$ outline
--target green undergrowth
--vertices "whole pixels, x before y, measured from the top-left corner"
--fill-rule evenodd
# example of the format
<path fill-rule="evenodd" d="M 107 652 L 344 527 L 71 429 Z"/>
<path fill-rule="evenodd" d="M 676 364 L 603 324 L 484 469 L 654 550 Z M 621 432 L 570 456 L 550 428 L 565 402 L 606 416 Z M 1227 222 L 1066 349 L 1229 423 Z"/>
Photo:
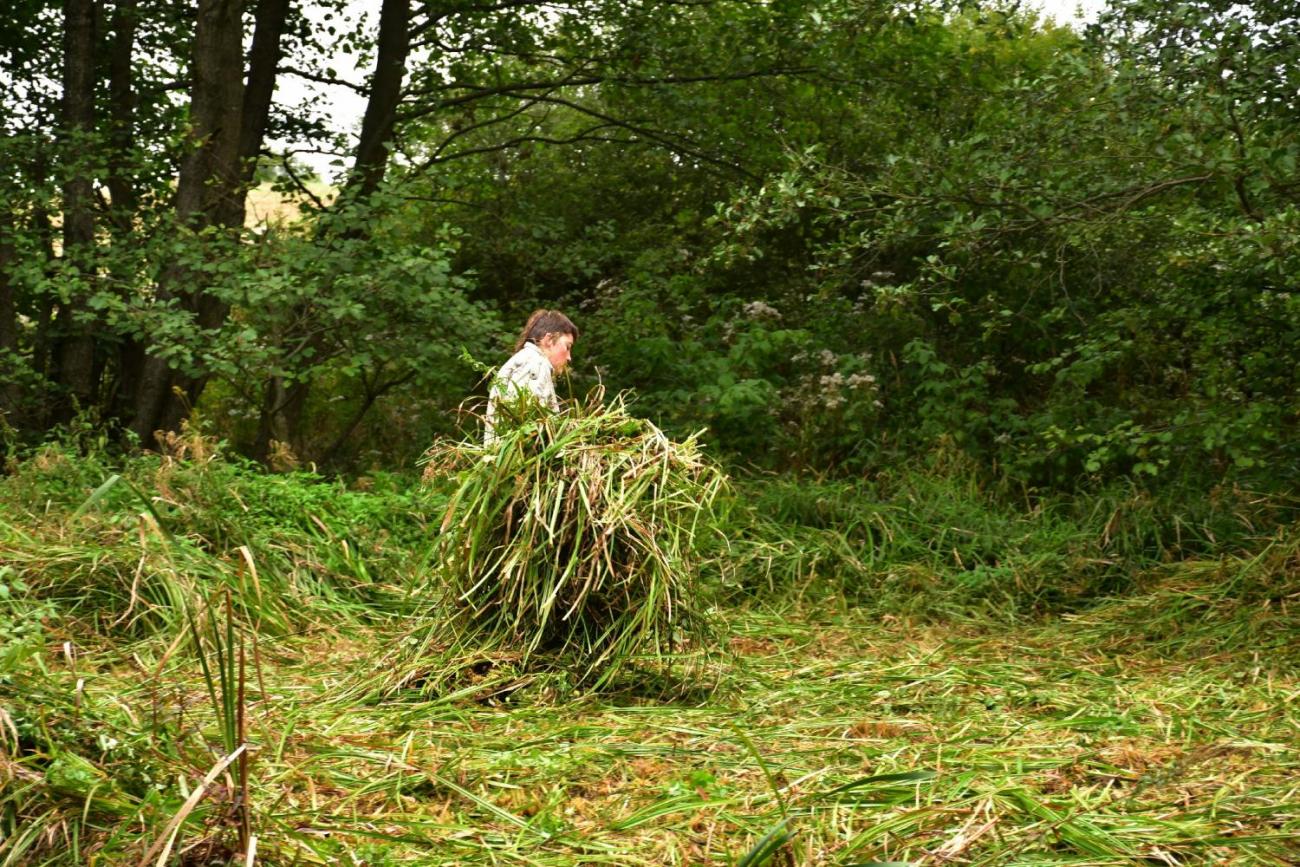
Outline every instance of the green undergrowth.
<path fill-rule="evenodd" d="M 974 473 L 959 470 L 941 473 L 919 467 L 905 467 L 871 479 L 845 480 L 763 477 L 738 480 L 725 517 L 714 536 L 716 577 L 727 592 L 744 597 L 811 599 L 828 596 L 894 616 L 928 619 L 974 616 L 994 620 L 1010 621 L 1078 610 L 1098 600 L 1142 587 L 1151 573 L 1173 564 L 1257 551 L 1298 517 L 1296 501 L 1284 496 L 1265 497 L 1239 490 L 1152 493 L 1130 484 L 1085 494 L 1032 496 L 986 488 Z"/>
<path fill-rule="evenodd" d="M 699 592 L 715 629 L 652 660 L 629 659 L 597 691 L 523 663 L 520 647 L 448 646 L 435 689 L 358 692 L 393 675 L 382 667 L 413 622 L 411 581 L 439 581 L 432 544 L 448 510 L 447 490 L 383 476 L 347 483 L 304 473 L 268 475 L 192 437 L 161 454 L 114 462 L 49 448 L 11 466 L 0 482 L 0 865 L 191 865 L 259 864 L 771 864 L 1290 864 L 1300 858 L 1295 782 L 1300 764 L 1300 533 L 1288 502 L 1230 490 L 1184 497 L 1124 489 L 1038 500 L 987 489 L 963 473 L 904 468 L 872 480 L 737 479 L 703 545 Z"/>
<path fill-rule="evenodd" d="M 410 571 L 426 561 L 432 518 L 444 502 L 437 494 L 395 477 L 369 477 L 346 484 L 309 473 L 271 474 L 222 453 L 219 446 L 198 436 L 174 439 L 169 452 L 112 463 L 97 454 L 87 457 L 49 446 L 16 465 L 0 482 L 0 555 L 12 575 L 28 587 L 31 597 L 52 602 L 65 614 L 85 619 L 95 635 L 174 633 L 182 624 L 187 601 L 229 586 L 246 620 L 271 633 L 286 633 L 323 619 L 332 623 L 400 613 L 401 584 Z"/>

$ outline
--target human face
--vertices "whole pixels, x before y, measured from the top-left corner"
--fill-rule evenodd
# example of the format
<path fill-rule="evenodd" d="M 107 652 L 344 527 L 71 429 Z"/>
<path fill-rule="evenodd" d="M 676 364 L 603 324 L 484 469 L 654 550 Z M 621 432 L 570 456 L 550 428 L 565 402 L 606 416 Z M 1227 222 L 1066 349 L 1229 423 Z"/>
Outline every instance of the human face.
<path fill-rule="evenodd" d="M 555 372 L 562 372 L 567 366 L 571 357 L 571 350 L 574 340 L 573 335 L 564 333 L 552 333 L 544 337 L 540 343 L 540 347 Z"/>

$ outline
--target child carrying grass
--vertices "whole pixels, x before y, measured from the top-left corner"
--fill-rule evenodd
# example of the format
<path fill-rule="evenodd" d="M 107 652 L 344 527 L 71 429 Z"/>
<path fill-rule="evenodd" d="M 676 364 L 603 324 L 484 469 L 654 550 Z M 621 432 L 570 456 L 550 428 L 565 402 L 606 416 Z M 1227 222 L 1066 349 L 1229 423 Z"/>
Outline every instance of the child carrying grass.
<path fill-rule="evenodd" d="M 554 385 L 554 374 L 563 371 L 570 361 L 572 347 L 579 331 L 569 318 L 559 311 L 542 309 L 536 311 L 530 316 L 519 337 L 514 355 L 503 365 L 494 377 L 490 391 L 485 424 L 485 444 L 490 444 L 496 440 L 494 427 L 501 401 L 513 400 L 524 394 L 534 396 L 540 404 L 554 411 L 558 411 L 559 404 Z"/>

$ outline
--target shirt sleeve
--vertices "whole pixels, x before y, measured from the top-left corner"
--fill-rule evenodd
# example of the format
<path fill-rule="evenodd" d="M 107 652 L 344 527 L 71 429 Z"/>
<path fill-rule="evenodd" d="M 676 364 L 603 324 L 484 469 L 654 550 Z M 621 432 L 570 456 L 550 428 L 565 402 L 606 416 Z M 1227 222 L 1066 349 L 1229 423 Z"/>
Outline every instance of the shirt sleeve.
<path fill-rule="evenodd" d="M 530 362 L 530 379 L 527 386 L 538 398 L 541 403 L 554 411 L 558 411 L 559 407 L 558 398 L 555 390 L 553 370 L 548 360 L 544 357 L 537 357 Z"/>

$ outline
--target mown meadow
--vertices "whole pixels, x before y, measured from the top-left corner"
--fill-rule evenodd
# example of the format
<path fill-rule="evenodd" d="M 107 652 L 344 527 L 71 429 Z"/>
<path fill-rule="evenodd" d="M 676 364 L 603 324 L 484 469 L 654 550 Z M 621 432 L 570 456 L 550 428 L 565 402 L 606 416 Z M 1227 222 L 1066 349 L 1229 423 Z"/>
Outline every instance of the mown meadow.
<path fill-rule="evenodd" d="M 0 484 L 4 651 L 0 659 L 0 864 L 1043 864 L 1289 864 L 1300 856 L 1297 612 L 1300 554 L 1292 502 L 1226 490 L 1193 506 L 1127 489 L 1027 502 L 981 484 L 961 462 L 943 458 L 855 482 L 786 477 L 733 477 L 696 537 L 699 600 L 709 632 L 630 660 L 596 688 L 565 664 L 532 665 L 509 643 L 424 647 L 430 671 L 412 676 L 409 646 L 421 626 L 454 616 L 420 590 L 439 580 L 435 543 L 453 490 L 393 474 L 332 481 L 306 472 L 272 475 L 189 433 L 158 454 L 116 460 L 65 445 L 41 448 L 14 465 Z M 409 674 L 393 687 L 397 659 Z"/>
<path fill-rule="evenodd" d="M 287 865 L 1287 865 L 1300 863 L 1300 513 L 1300 0 L 1110 0 L 1067 22 L 1019 0 L 187 0 L 29 0 L 0 4 L 0 399 L 0 867 Z M 524 418 L 492 450 L 481 445 L 488 383 L 537 309 L 562 311 L 576 327 L 558 415 Z"/>

